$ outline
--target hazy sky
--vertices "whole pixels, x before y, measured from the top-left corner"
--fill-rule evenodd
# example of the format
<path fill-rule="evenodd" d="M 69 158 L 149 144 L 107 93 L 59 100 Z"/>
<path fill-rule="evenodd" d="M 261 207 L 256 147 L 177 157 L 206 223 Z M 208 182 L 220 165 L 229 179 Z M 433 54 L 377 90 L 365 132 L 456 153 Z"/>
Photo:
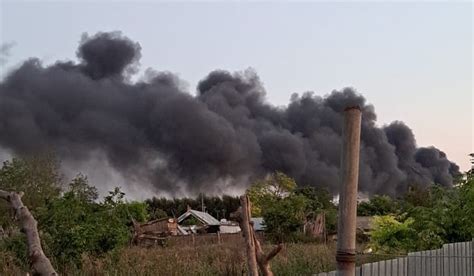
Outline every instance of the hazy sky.
<path fill-rule="evenodd" d="M 473 140 L 473 48 L 472 16 L 474 6 L 470 3 L 327 3 L 317 2 L 309 3 L 269 2 L 192 3 L 89 1 L 85 2 L 59 1 L 33 1 L 25 2 L 0 0 L 1 18 L 0 41 L 9 54 L 2 66 L 2 75 L 28 57 L 39 57 L 47 64 L 60 59 L 75 59 L 75 52 L 82 33 L 119 30 L 142 45 L 142 70 L 148 67 L 175 72 L 189 84 L 189 91 L 194 94 L 196 83 L 214 68 L 238 71 L 251 67 L 256 69 L 266 87 L 268 102 L 279 105 L 286 105 L 292 93 L 310 91 L 323 95 L 350 85 L 364 95 L 375 106 L 380 126 L 395 120 L 403 120 L 413 129 L 419 146 L 434 145 L 445 151 L 450 159 L 458 163 L 464 171 L 469 167 L 468 153 L 474 151 Z"/>

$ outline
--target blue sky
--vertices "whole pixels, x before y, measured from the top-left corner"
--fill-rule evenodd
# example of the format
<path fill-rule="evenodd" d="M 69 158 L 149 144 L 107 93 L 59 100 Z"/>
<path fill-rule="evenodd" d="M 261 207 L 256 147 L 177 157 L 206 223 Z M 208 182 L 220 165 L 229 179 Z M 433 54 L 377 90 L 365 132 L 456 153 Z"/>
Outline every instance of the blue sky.
<path fill-rule="evenodd" d="M 414 130 L 419 146 L 435 145 L 443 150 L 466 171 L 469 165 L 467 153 L 474 151 L 473 140 L 473 104 L 472 88 L 473 40 L 472 23 L 473 5 L 468 2 L 448 3 L 406 2 L 400 3 L 370 2 L 331 3 L 315 2 L 294 3 L 286 2 L 226 2 L 190 3 L 90 1 L 82 2 L 64 1 L 52 2 L 0 1 L 1 19 L 0 43 L 14 43 L 6 64 L 2 65 L 2 74 L 26 58 L 34 56 L 41 58 L 47 64 L 60 59 L 75 59 L 75 52 L 82 33 L 119 30 L 142 45 L 141 69 L 151 67 L 157 70 L 174 72 L 187 82 L 190 93 L 194 93 L 197 82 L 215 68 L 238 71 L 251 67 L 257 71 L 266 88 L 268 101 L 277 105 L 286 105 L 292 93 L 310 91 L 323 95 L 335 89 L 351 86 L 364 95 L 375 106 L 380 126 L 395 120 L 403 120 Z"/>

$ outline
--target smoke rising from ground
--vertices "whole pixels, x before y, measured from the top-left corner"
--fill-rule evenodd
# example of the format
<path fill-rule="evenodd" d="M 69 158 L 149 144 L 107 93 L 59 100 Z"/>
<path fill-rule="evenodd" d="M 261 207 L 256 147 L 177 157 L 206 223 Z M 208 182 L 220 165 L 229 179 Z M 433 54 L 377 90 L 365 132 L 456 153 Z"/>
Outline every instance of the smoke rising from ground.
<path fill-rule="evenodd" d="M 256 73 L 251 70 L 235 73 L 218 70 L 212 72 L 197 85 L 198 94 L 194 97 L 182 89 L 183 83 L 173 74 L 148 71 L 143 80 L 131 82 L 129 77 L 138 70 L 141 46 L 117 32 L 82 36 L 77 53 L 79 63 L 59 61 L 52 66 L 43 66 L 40 60 L 33 58 L 26 61 L 18 68 L 8 74 L 0 84 L 0 146 L 18 155 L 26 155 L 52 150 L 67 164 L 86 163 L 94 159 L 99 151 L 106 159 L 108 164 L 120 173 L 128 183 L 158 192 L 173 194 L 205 192 L 222 192 L 247 187 L 252 180 L 277 170 L 284 172 L 295 178 L 299 184 L 325 187 L 335 194 L 338 186 L 343 110 L 347 105 L 359 105 L 363 111 L 360 172 L 360 190 L 369 194 L 382 193 L 394 195 L 405 192 L 409 184 L 429 185 L 435 182 L 445 186 L 452 186 L 453 176 L 460 170 L 443 152 L 435 148 L 418 148 L 412 130 L 400 121 L 381 128 L 377 127 L 374 107 L 366 102 L 365 98 L 349 87 L 322 97 L 312 93 L 294 94 L 286 107 L 277 107 L 266 102 L 264 89 Z"/>

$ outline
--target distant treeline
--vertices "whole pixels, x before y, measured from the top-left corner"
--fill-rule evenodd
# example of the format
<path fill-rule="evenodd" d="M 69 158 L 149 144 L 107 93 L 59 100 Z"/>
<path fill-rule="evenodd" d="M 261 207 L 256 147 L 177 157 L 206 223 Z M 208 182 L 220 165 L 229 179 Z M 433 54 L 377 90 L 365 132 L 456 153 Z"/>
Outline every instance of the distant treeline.
<path fill-rule="evenodd" d="M 236 211 L 240 205 L 239 198 L 238 196 L 223 195 L 222 197 L 214 196 L 200 195 L 194 198 L 187 197 L 170 199 L 162 197 L 162 198 L 152 197 L 154 198 L 146 200 L 148 207 L 148 211 L 151 219 L 156 219 L 164 217 L 178 217 L 182 214 L 187 211 L 188 206 L 195 210 L 202 211 L 204 206 L 204 211 L 215 217 L 219 220 L 223 218 L 228 219 L 231 213 Z"/>

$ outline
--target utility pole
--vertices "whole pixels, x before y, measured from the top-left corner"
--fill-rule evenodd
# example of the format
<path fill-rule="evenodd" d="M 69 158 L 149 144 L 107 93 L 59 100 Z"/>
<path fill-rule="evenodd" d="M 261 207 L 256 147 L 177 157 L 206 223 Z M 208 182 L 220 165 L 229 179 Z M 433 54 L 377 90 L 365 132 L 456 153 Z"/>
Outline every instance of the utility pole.
<path fill-rule="evenodd" d="M 337 276 L 355 276 L 355 260 L 356 254 L 355 250 L 356 240 L 357 193 L 358 189 L 359 160 L 360 148 L 361 115 L 361 111 L 359 106 L 351 106 L 344 109 L 344 118 L 342 148 L 340 190 L 339 200 L 338 223 L 337 250 L 336 256 L 337 266 Z"/>
<path fill-rule="evenodd" d="M 205 212 L 204 199 L 204 195 L 205 194 L 201 193 L 201 211 L 204 212 Z"/>

